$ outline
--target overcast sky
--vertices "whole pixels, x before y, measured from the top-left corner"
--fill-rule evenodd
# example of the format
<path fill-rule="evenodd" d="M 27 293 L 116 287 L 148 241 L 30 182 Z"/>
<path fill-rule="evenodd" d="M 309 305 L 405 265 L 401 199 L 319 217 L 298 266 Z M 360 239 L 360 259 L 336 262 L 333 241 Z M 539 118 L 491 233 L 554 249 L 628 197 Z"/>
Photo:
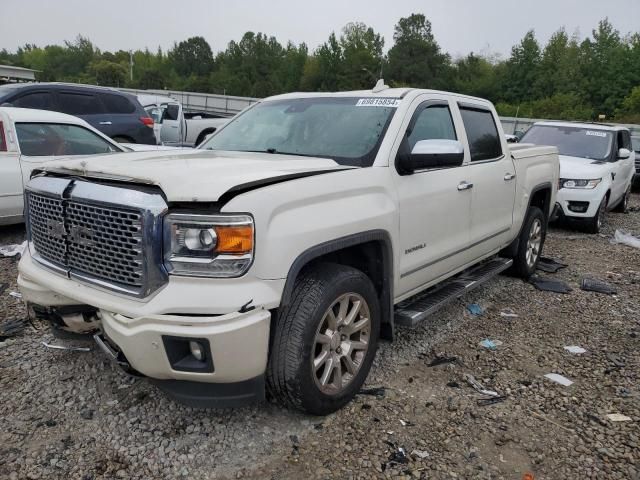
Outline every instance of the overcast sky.
<path fill-rule="evenodd" d="M 79 34 L 89 37 L 101 50 L 170 48 L 174 42 L 198 35 L 205 37 L 215 52 L 224 49 L 230 40 L 239 40 L 245 31 L 262 32 L 276 36 L 279 41 L 305 42 L 313 49 L 326 40 L 331 31 L 338 31 L 349 21 L 363 21 L 385 37 L 387 49 L 392 45 L 393 27 L 399 18 L 414 13 L 423 13 L 431 20 L 436 38 L 444 50 L 455 56 L 473 52 L 490 51 L 508 55 L 512 45 L 518 42 L 529 29 L 535 29 L 538 39 L 545 42 L 554 31 L 563 25 L 570 34 L 577 30 L 584 37 L 589 35 L 600 19 L 607 17 L 622 34 L 640 30 L 640 0 L 538 0 L 534 2 L 513 0 L 324 0 L 311 2 L 303 0 L 151 0 L 0 0 L 0 47 L 13 50 L 27 42 L 42 46 L 74 39 Z"/>

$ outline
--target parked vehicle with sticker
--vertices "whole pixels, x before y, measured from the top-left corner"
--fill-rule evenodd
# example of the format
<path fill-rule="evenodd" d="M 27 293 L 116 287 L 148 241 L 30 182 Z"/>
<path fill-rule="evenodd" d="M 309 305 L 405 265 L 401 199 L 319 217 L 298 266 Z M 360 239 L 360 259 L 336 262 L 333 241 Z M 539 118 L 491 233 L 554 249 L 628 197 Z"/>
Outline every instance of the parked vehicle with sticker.
<path fill-rule="evenodd" d="M 179 401 L 198 406 L 235 406 L 264 398 L 266 388 L 283 404 L 315 414 L 328 414 L 350 402 L 368 376 L 380 339 L 392 340 L 396 326 L 412 326 L 426 319 L 440 307 L 508 268 L 525 279 L 534 273 L 544 245 L 548 219 L 555 204 L 559 167 L 556 147 L 508 145 L 494 107 L 486 100 L 438 91 L 388 88 L 380 83 L 372 91 L 290 94 L 267 98 L 251 106 L 189 155 L 173 154 L 170 162 L 149 153 L 127 153 L 108 163 L 97 158 L 47 165 L 33 176 L 28 186 L 29 248 L 20 261 L 18 285 L 32 315 L 50 323 L 56 333 L 93 335 L 100 348 L 123 369 L 146 377 Z M 99 222 L 88 212 L 97 211 Z"/>
<path fill-rule="evenodd" d="M 560 153 L 560 182 L 557 200 L 559 217 L 579 222 L 587 232 L 598 233 L 602 227 L 606 212 L 611 210 L 623 213 L 627 211 L 634 173 L 634 164 L 635 154 L 632 148 L 630 132 L 627 128 L 618 126 L 588 123 L 558 122 L 538 122 L 531 127 L 520 142 L 556 146 Z"/>
<path fill-rule="evenodd" d="M 28 182 L 31 172 L 49 162 L 63 158 L 90 155 L 120 153 L 134 150 L 145 151 L 162 149 L 175 151 L 178 149 L 151 145 L 129 144 L 119 144 L 100 132 L 84 121 L 76 117 L 55 112 L 31 109 L 0 107 L 0 225 L 14 224 L 23 222 L 24 185 Z"/>
<path fill-rule="evenodd" d="M 193 112 L 184 112 L 182 104 L 170 97 L 165 96 L 141 94 L 137 98 L 149 115 L 154 119 L 155 125 L 154 129 L 158 142 L 164 145 L 176 145 L 197 146 L 229 121 L 227 118 L 207 113 Z"/>
<path fill-rule="evenodd" d="M 157 143 L 153 131 L 154 123 L 133 95 L 110 88 L 86 85 L 58 83 L 25 83 L 0 85 L 0 106 L 46 110 L 64 113 L 81 118 L 106 135 L 120 143 L 148 144 L 153 145 Z"/>

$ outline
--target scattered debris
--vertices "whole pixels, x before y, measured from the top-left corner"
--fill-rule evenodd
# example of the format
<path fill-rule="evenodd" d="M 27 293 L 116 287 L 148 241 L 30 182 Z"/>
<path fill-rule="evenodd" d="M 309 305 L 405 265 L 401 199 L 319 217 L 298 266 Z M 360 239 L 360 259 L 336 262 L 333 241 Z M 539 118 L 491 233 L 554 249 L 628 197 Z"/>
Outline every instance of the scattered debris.
<path fill-rule="evenodd" d="M 559 374 L 553 373 L 549 373 L 551 374 L 545 374 L 544 377 L 550 380 L 560 384 L 564 386 L 569 386 L 575 383 L 571 380 Z"/>
<path fill-rule="evenodd" d="M 473 303 L 475 304 L 471 304 L 467 305 L 467 309 L 472 315 L 477 316 L 481 316 L 484 314 L 484 310 L 479 304 Z"/>
<path fill-rule="evenodd" d="M 619 230 L 617 229 L 614 234 L 614 238 L 609 241 L 612 243 L 618 243 L 630 246 L 636 248 L 640 249 L 640 238 L 636 237 L 629 232 L 625 230 Z"/>
<path fill-rule="evenodd" d="M 555 280 L 544 278 L 537 276 L 532 276 L 529 281 L 536 289 L 543 291 L 550 291 L 552 292 L 566 294 L 573 290 L 564 282 L 559 280 Z"/>
<path fill-rule="evenodd" d="M 502 345 L 504 343 L 503 342 L 499 340 L 495 340 L 485 339 L 479 343 L 479 345 L 490 350 L 496 350 L 497 347 Z"/>
<path fill-rule="evenodd" d="M 80 413 L 81 418 L 86 419 L 84 420 L 89 420 L 93 419 L 94 414 L 94 410 L 90 409 L 86 408 L 88 409 L 83 409 Z"/>
<path fill-rule="evenodd" d="M 477 405 L 480 406 L 486 406 L 491 405 L 505 401 L 507 398 L 506 394 L 501 396 L 498 396 L 480 399 L 477 400 Z"/>
<path fill-rule="evenodd" d="M 460 388 L 460 384 L 458 382 L 454 381 L 450 381 L 445 385 L 451 388 Z"/>
<path fill-rule="evenodd" d="M 26 240 L 21 244 L 13 244 L 4 246 L 0 246 L 0 255 L 4 257 L 13 257 L 17 255 L 22 255 L 27 247 L 27 242 Z"/>
<path fill-rule="evenodd" d="M 614 422 L 623 422 L 630 421 L 633 420 L 629 417 L 625 415 L 621 414 L 609 414 L 605 416 L 611 421 Z"/>
<path fill-rule="evenodd" d="M 364 395 L 368 395 L 375 396 L 381 398 L 385 396 L 385 387 L 374 387 L 370 388 L 364 388 L 359 391 L 359 394 Z"/>
<path fill-rule="evenodd" d="M 496 392 L 491 390 L 486 389 L 480 382 L 476 380 L 474 376 L 469 374 L 464 374 L 464 378 L 467 383 L 473 388 L 481 394 L 486 395 L 493 397 L 497 397 L 500 395 Z"/>
<path fill-rule="evenodd" d="M 561 269 L 566 268 L 568 265 L 559 262 L 549 257 L 540 257 L 538 262 L 537 269 L 547 273 L 557 273 Z"/>
<path fill-rule="evenodd" d="M 400 419 L 401 420 L 399 420 L 402 426 L 416 426 L 412 422 Z"/>
<path fill-rule="evenodd" d="M 500 316 L 502 317 L 511 318 L 517 318 L 520 316 L 511 310 L 506 310 L 508 311 L 504 311 L 500 312 Z"/>
<path fill-rule="evenodd" d="M 592 291 L 605 294 L 613 295 L 617 294 L 617 289 L 611 285 L 605 282 L 593 279 L 583 278 L 581 284 L 581 289 L 585 291 Z"/>
<path fill-rule="evenodd" d="M 583 348 L 578 346 L 565 346 L 564 349 L 571 353 L 576 354 L 582 354 L 586 352 L 586 349 Z"/>
<path fill-rule="evenodd" d="M 88 347 L 66 346 L 49 344 L 49 343 L 44 342 L 44 341 L 40 343 L 48 349 L 61 350 L 76 352 L 90 352 L 92 348 Z"/>
<path fill-rule="evenodd" d="M 25 329 L 27 325 L 27 321 L 21 320 L 15 319 L 17 320 L 6 320 L 0 323 L 0 340 L 3 340 L 8 337 L 14 336 L 21 332 Z"/>
<path fill-rule="evenodd" d="M 546 421 L 562 429 L 567 432 L 571 433 L 571 434 L 575 433 L 573 430 L 553 420 L 552 420 L 545 416 L 534 411 L 533 410 L 530 414 L 535 417 L 542 420 Z"/>
<path fill-rule="evenodd" d="M 22 298 L 22 294 L 18 292 L 12 291 L 9 294 L 10 296 L 15 298 L 20 299 Z"/>
<path fill-rule="evenodd" d="M 440 365 L 449 363 L 453 363 L 457 361 L 457 357 L 453 356 L 438 355 L 426 366 L 430 367 L 434 367 Z"/>
<path fill-rule="evenodd" d="M 411 455 L 416 457 L 420 459 L 424 459 L 429 457 L 430 455 L 430 453 L 426 451 L 414 449 L 411 453 Z"/>
<path fill-rule="evenodd" d="M 392 466 L 395 464 L 409 464 L 409 459 L 407 458 L 406 451 L 403 447 L 398 447 L 390 456 L 386 466 Z"/>
<path fill-rule="evenodd" d="M 506 459 L 505 461 L 504 458 L 503 454 L 500 454 L 499 457 L 499 461 L 502 463 L 507 463 Z"/>

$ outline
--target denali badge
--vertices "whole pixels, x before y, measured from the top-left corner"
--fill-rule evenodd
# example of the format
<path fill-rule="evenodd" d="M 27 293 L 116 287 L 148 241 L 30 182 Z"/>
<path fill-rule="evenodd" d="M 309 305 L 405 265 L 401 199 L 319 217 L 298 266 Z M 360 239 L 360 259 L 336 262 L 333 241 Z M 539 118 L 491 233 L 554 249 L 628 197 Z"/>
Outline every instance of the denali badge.
<path fill-rule="evenodd" d="M 405 255 L 412 253 L 418 250 L 422 249 L 426 247 L 426 244 L 422 243 L 423 244 L 420 244 L 405 250 Z"/>

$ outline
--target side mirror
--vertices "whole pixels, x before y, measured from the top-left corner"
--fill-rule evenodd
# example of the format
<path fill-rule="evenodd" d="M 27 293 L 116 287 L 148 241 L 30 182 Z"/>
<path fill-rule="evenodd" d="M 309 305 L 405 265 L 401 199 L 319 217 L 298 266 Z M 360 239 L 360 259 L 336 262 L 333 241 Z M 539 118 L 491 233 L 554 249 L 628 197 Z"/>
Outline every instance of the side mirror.
<path fill-rule="evenodd" d="M 460 166 L 464 159 L 464 149 L 462 143 L 456 140 L 432 139 L 434 140 L 422 140 L 417 142 L 408 158 L 403 162 L 402 169 L 407 173 L 412 173 L 419 170 L 434 168 L 440 168 Z"/>
<path fill-rule="evenodd" d="M 631 155 L 631 151 L 628 149 L 624 148 L 620 148 L 618 151 L 618 159 L 628 159 Z"/>
<path fill-rule="evenodd" d="M 165 118 L 169 120 L 178 120 L 179 116 L 179 108 L 180 108 L 178 104 L 168 104 L 166 109 L 165 112 Z"/>

